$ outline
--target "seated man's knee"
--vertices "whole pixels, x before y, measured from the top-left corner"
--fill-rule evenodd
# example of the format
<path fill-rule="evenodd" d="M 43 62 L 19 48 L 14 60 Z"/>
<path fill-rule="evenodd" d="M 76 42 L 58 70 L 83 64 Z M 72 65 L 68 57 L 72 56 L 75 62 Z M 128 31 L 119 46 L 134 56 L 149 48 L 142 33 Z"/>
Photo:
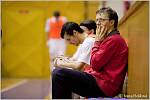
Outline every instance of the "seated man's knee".
<path fill-rule="evenodd" d="M 52 73 L 52 77 L 62 76 L 64 74 L 64 70 L 66 69 L 62 68 L 55 68 Z"/>

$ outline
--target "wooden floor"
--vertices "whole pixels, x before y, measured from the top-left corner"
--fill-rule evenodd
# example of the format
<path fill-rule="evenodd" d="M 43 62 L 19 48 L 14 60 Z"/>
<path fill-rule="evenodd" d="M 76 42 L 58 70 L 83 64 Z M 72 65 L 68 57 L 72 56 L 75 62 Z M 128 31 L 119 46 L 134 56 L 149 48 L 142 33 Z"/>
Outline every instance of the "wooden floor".
<path fill-rule="evenodd" d="M 51 88 L 51 84 L 50 80 L 46 79 L 2 79 L 1 82 L 1 99 L 50 99 L 51 97 L 51 92 L 50 94 Z"/>

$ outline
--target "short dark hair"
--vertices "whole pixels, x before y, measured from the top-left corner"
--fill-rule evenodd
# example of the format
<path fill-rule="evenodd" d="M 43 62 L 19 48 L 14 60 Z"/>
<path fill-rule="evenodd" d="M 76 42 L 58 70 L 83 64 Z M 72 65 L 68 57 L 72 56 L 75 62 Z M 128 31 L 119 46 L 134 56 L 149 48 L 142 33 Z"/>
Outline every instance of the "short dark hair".
<path fill-rule="evenodd" d="M 60 16 L 60 12 L 58 11 L 54 11 L 53 15 L 56 17 L 59 17 Z"/>
<path fill-rule="evenodd" d="M 116 11 L 109 7 L 104 7 L 96 11 L 96 14 L 105 13 L 107 13 L 109 18 L 109 20 L 114 20 L 115 21 L 114 26 L 114 28 L 117 28 L 118 24 L 118 16 Z"/>
<path fill-rule="evenodd" d="M 73 36 L 73 30 L 75 30 L 82 34 L 83 32 L 83 31 L 77 23 L 73 22 L 67 22 L 62 26 L 61 33 L 61 39 L 62 37 L 63 39 L 65 34 L 72 36 Z"/>
<path fill-rule="evenodd" d="M 93 20 L 85 20 L 81 22 L 80 25 L 80 26 L 84 26 L 88 28 L 88 30 L 90 30 L 94 29 L 94 34 L 96 34 L 96 26 L 97 28 L 95 21 Z"/>

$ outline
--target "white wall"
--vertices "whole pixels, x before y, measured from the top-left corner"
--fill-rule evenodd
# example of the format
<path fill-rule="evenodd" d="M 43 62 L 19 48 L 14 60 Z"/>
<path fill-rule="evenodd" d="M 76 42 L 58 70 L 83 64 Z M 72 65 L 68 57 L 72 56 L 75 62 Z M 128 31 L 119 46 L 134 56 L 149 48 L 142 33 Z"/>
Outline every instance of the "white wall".
<path fill-rule="evenodd" d="M 124 13 L 124 8 L 123 1 L 107 1 L 106 6 L 108 6 L 115 10 L 117 13 L 118 14 L 119 20 L 123 17 Z"/>
<path fill-rule="evenodd" d="M 116 11 L 118 15 L 119 19 L 120 20 L 124 15 L 124 2 L 119 0 L 118 1 L 116 0 L 117 1 L 111 0 L 107 1 L 109 0 L 107 0 L 105 4 L 106 7 L 110 7 Z M 131 5 L 129 6 L 131 6 L 137 1 L 130 1 Z M 102 1 L 100 1 L 100 5 L 99 8 L 103 7 L 102 6 Z"/>

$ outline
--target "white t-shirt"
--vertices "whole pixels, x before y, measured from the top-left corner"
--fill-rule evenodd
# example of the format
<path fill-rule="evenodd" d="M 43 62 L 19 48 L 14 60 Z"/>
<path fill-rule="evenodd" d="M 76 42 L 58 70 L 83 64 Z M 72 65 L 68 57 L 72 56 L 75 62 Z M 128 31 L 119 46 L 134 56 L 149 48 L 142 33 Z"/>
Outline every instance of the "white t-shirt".
<path fill-rule="evenodd" d="M 83 62 L 90 65 L 91 51 L 92 48 L 94 44 L 95 40 L 95 38 L 89 37 L 88 37 L 82 42 L 84 43 L 80 44 L 77 50 L 73 56 L 72 59 L 74 59 L 78 61 L 79 62 Z"/>

